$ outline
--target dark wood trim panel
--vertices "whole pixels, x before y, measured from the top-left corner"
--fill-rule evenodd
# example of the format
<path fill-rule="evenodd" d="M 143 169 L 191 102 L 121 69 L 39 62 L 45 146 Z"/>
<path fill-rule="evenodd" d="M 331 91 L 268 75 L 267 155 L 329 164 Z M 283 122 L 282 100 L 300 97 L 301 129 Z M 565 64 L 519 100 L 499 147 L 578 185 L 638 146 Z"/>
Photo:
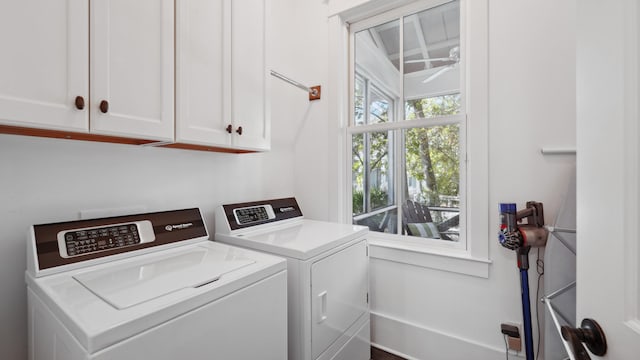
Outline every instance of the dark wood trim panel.
<path fill-rule="evenodd" d="M 178 143 L 174 143 L 170 144 L 166 144 L 159 147 L 174 148 L 201 151 L 219 152 L 222 153 L 233 153 L 237 154 L 250 153 L 254 153 L 255 151 L 235 149 L 224 148 L 220 147 L 199 145 Z"/>
<path fill-rule="evenodd" d="M 150 140 L 110 136 L 76 132 L 56 130 L 51 130 L 16 126 L 0 125 L 0 133 L 7 134 L 29 136 L 53 138 L 72 140 L 77 140 L 103 142 L 137 145 L 141 145 L 156 142 L 155 140 Z"/>
<path fill-rule="evenodd" d="M 142 139 L 102 135 L 87 133 L 57 130 L 53 130 L 25 127 L 5 125 L 0 125 L 0 134 L 5 134 L 27 136 L 53 138 L 68 140 L 76 140 L 114 143 L 134 145 L 140 145 L 151 144 L 157 142 L 156 140 Z M 221 147 L 198 145 L 175 143 L 161 145 L 158 147 L 174 148 L 190 150 L 240 154 L 247 153 L 254 153 L 255 151 L 225 148 Z"/>

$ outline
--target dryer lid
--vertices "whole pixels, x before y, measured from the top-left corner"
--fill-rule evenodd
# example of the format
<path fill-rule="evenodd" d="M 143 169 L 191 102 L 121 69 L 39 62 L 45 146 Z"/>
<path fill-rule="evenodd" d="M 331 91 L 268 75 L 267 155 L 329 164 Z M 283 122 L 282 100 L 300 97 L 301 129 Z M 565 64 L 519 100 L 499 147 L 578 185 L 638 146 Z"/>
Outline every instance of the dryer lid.
<path fill-rule="evenodd" d="M 225 253 L 210 251 L 202 247 L 196 247 L 186 251 L 168 256 L 160 257 L 141 264 L 135 264 L 116 269 L 112 268 L 91 271 L 74 275 L 73 278 L 97 296 L 117 309 L 124 309 L 185 288 L 195 288 L 218 280 L 223 274 L 231 272 L 256 262 L 248 258 L 238 257 L 228 257 Z"/>
<path fill-rule="evenodd" d="M 267 252 L 278 255 L 302 260 L 306 260 L 367 234 L 368 230 L 365 226 L 327 222 L 305 219 L 278 226 L 269 224 L 262 227 L 257 230 L 240 232 L 231 235 L 216 233 L 216 240 L 239 246 Z"/>

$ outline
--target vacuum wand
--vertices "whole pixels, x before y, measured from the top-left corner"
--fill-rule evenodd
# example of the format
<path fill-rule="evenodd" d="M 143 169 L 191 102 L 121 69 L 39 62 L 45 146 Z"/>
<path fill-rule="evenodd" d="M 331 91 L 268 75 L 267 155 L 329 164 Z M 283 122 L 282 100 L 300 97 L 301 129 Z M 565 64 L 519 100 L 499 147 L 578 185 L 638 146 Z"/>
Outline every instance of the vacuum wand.
<path fill-rule="evenodd" d="M 525 348 L 527 360 L 534 360 L 530 302 L 528 277 L 529 261 L 528 255 L 531 247 L 545 247 L 548 236 L 548 231 L 544 226 L 543 204 L 538 202 L 528 201 L 524 210 L 517 211 L 515 203 L 500 203 L 500 223 L 499 242 L 504 247 L 517 252 L 517 264 L 520 274 L 521 291 L 523 315 L 523 324 L 525 336 Z M 518 222 L 526 218 L 527 223 L 519 225 Z"/>

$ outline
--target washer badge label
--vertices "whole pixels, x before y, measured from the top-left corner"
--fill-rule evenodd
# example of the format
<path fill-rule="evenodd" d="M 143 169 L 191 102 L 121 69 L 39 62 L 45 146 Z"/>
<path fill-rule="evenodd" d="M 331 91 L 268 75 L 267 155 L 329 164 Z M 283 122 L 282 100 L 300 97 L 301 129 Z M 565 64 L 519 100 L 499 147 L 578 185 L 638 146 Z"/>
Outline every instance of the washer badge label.
<path fill-rule="evenodd" d="M 165 230 L 170 231 L 176 230 L 185 229 L 189 228 L 193 226 L 193 223 L 184 223 L 182 224 L 170 225 L 166 225 L 165 228 Z"/>

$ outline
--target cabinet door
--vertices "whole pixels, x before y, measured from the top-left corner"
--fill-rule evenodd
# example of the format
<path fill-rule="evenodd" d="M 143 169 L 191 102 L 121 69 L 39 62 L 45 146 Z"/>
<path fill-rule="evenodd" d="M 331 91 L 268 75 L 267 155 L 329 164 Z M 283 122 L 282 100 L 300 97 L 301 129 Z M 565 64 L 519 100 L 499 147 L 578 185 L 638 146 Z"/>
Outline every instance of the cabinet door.
<path fill-rule="evenodd" d="M 311 309 L 312 360 L 316 358 L 358 320 L 360 316 L 368 311 L 367 297 L 368 287 L 368 259 L 366 251 L 366 240 L 358 243 L 314 263 L 311 268 Z"/>
<path fill-rule="evenodd" d="M 173 140 L 174 125 L 174 0 L 101 0 L 91 2 L 90 32 L 91 76 L 91 111 L 90 130 L 95 133 L 161 140 Z"/>
<path fill-rule="evenodd" d="M 247 149 L 266 150 L 270 148 L 270 112 L 267 83 L 267 47 L 269 27 L 268 23 L 270 4 L 270 0 L 232 0 L 231 5 L 231 74 L 232 114 L 234 130 L 242 126 L 242 135 L 234 134 L 234 140 L 235 147 Z"/>
<path fill-rule="evenodd" d="M 229 19 L 230 9 L 230 1 L 216 0 L 177 0 L 176 9 L 176 142 L 203 145 L 213 145 L 230 146 L 232 136 L 226 129 L 231 123 L 229 100 L 230 72 L 223 70 L 230 67 L 230 55 L 227 50 L 230 46 L 230 23 Z"/>
<path fill-rule="evenodd" d="M 87 0 L 22 0 L 0 2 L 0 44 L 2 44 L 2 56 L 0 56 L 0 123 L 13 125 L 63 130 L 88 131 L 88 113 L 86 109 L 80 110 L 75 107 L 75 98 L 80 95 L 87 103 L 88 89 L 88 27 L 87 22 L 88 4 Z"/>

